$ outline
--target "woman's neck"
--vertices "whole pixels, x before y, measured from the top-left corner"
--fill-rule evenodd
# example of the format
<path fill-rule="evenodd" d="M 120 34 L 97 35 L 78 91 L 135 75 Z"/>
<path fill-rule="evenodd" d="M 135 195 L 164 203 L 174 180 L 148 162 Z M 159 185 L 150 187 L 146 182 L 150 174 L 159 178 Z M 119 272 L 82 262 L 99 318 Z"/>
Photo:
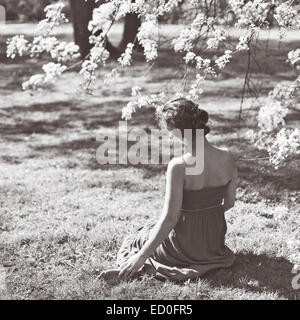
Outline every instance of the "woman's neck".
<path fill-rule="evenodd" d="M 200 147 L 201 148 L 205 149 L 200 151 L 204 151 L 204 154 L 207 150 L 207 152 L 211 151 L 214 147 L 211 144 L 204 135 L 203 145 Z M 199 149 L 199 146 L 199 141 L 196 141 L 194 139 L 192 144 L 187 144 L 187 150 L 192 150 L 192 153 L 194 154 L 196 153 L 196 149 L 197 145 Z"/>

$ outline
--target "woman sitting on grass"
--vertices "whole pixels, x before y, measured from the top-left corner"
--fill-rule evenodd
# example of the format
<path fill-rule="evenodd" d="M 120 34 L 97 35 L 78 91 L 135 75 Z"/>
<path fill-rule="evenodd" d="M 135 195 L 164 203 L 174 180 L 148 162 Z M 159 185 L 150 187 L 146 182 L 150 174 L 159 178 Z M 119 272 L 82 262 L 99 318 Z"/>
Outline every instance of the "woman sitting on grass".
<path fill-rule="evenodd" d="M 118 253 L 117 262 L 120 268 L 101 272 L 100 278 L 108 280 L 135 278 L 145 273 L 153 274 L 158 279 L 184 280 L 196 278 L 213 269 L 231 266 L 234 262 L 235 258 L 231 250 L 225 246 L 225 236 L 227 229 L 224 213 L 234 206 L 236 189 L 237 173 L 235 162 L 231 153 L 214 147 L 204 136 L 204 169 L 201 174 L 193 175 L 188 175 L 186 170 L 190 165 L 197 143 L 194 138 L 190 141 L 183 136 L 184 142 L 194 152 L 186 153 L 180 157 L 173 158 L 170 162 L 167 169 L 165 201 L 161 217 L 156 224 L 139 228 L 136 232 L 125 239 Z M 193 133 L 198 129 L 203 129 L 205 136 L 210 130 L 207 125 L 208 115 L 206 111 L 200 109 L 193 102 L 180 98 L 166 104 L 159 113 L 160 122 L 169 130 L 180 129 L 183 135 L 185 129 L 192 129 Z"/>

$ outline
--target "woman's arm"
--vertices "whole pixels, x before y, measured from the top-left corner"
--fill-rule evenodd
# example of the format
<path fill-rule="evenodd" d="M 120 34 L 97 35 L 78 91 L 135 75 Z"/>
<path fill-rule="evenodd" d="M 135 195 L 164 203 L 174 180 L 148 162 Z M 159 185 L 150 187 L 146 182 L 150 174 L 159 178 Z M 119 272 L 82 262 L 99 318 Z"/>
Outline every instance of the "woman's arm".
<path fill-rule="evenodd" d="M 226 189 L 224 197 L 224 211 L 226 211 L 230 209 L 234 206 L 236 195 L 237 179 L 238 175 L 234 157 L 230 154 L 230 169 L 232 173 L 231 178 L 231 180 Z"/>
<path fill-rule="evenodd" d="M 155 226 L 151 231 L 148 239 L 140 251 L 128 261 L 121 271 L 119 275 L 120 278 L 125 277 L 129 277 L 139 270 L 146 260 L 146 259 L 152 255 L 154 251 L 166 238 L 175 225 L 176 225 L 179 218 L 182 205 L 183 192 L 185 169 L 185 167 L 182 159 L 172 159 L 168 166 L 166 181 L 166 191 L 164 205 L 162 214 Z"/>
<path fill-rule="evenodd" d="M 180 215 L 180 211 L 182 207 L 183 190 L 185 169 L 184 163 L 177 159 L 172 160 L 174 161 L 170 161 L 167 172 L 166 185 L 166 191 L 164 205 L 161 217 L 160 218 L 151 232 L 148 240 L 141 249 L 141 253 L 146 259 L 153 254 L 154 251 L 163 240 L 165 240 L 168 235 L 177 223 Z"/>

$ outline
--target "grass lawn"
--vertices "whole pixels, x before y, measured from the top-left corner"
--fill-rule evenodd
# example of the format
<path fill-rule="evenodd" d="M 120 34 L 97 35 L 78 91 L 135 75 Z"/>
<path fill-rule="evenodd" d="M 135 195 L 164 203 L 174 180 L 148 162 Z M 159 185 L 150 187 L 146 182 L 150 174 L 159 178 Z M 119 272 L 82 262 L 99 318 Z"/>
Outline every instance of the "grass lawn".
<path fill-rule="evenodd" d="M 105 268 L 113 267 L 117 252 L 124 237 L 138 226 L 156 220 L 162 207 L 164 192 L 164 166 L 99 165 L 96 160 L 96 151 L 99 144 L 96 140 L 96 134 L 116 131 L 123 106 L 128 102 L 132 85 L 140 85 L 145 93 L 158 93 L 167 81 L 167 90 L 171 93 L 178 90 L 180 73 L 176 66 L 177 57 L 170 59 L 166 52 L 150 72 L 139 59 L 131 70 L 125 70 L 122 78 L 114 85 L 105 87 L 99 79 L 94 96 L 86 96 L 78 93 L 79 77 L 74 73 L 68 73 L 52 87 L 33 96 L 21 91 L 21 83 L 33 72 L 39 70 L 42 61 L 21 59 L 10 61 L 5 59 L 4 46 L 6 36 L 20 30 L 20 26 L 9 26 L 0 40 L 0 244 L 0 299 L 300 299 L 300 292 L 291 287 L 293 263 L 299 258 L 300 237 L 299 230 L 299 161 L 291 160 L 285 168 L 275 171 L 265 160 L 247 161 L 241 158 L 265 157 L 265 153 L 257 151 L 245 137 L 246 131 L 256 126 L 257 104 L 247 97 L 245 101 L 243 119 L 239 122 L 238 115 L 245 67 L 246 55 L 239 55 L 232 67 L 228 68 L 215 82 L 208 81 L 201 102 L 211 115 L 209 140 L 221 147 L 229 148 L 236 155 L 239 172 L 239 179 L 236 206 L 226 215 L 228 226 L 227 245 L 236 253 L 237 261 L 231 269 L 221 269 L 209 273 L 199 280 L 182 283 L 162 282 L 146 277 L 138 281 L 123 281 L 113 286 L 97 279 L 97 275 Z M 253 69 L 256 85 L 261 87 L 262 93 L 267 93 L 277 81 L 291 81 L 295 76 L 285 62 L 285 53 L 299 45 L 292 37 L 278 50 L 276 39 L 272 39 L 270 52 L 260 52 L 261 70 Z M 137 113 L 129 125 L 145 128 L 156 127 L 151 109 Z M 287 122 L 294 126 L 299 125 L 299 112 L 293 111 L 287 117 Z M 61 34 L 67 38 L 71 36 L 68 28 Z M 108 62 L 107 69 L 113 66 L 115 62 Z"/>

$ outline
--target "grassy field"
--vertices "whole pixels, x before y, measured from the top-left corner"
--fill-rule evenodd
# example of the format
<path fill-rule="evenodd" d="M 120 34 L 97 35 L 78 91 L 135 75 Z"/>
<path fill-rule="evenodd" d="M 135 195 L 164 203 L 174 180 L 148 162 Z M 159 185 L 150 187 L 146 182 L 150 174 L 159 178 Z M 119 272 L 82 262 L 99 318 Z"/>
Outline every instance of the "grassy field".
<path fill-rule="evenodd" d="M 234 65 L 228 69 L 214 82 L 208 81 L 200 104 L 211 113 L 211 133 L 207 138 L 220 147 L 229 148 L 238 158 L 239 179 L 236 205 L 227 215 L 228 230 L 227 245 L 236 253 L 237 261 L 232 269 L 221 269 L 209 273 L 198 281 L 181 283 L 159 282 L 149 277 L 129 282 L 123 281 L 113 286 L 97 279 L 97 275 L 105 268 L 113 267 L 117 252 L 124 237 L 138 226 L 156 220 L 162 207 L 164 192 L 164 166 L 100 166 L 96 160 L 96 151 L 99 144 L 96 140 L 97 133 L 114 132 L 117 128 L 122 108 L 129 100 L 132 85 L 140 85 L 146 93 L 159 92 L 167 79 L 169 93 L 175 92 L 180 84 L 176 78 L 180 76 L 175 71 L 177 58 L 170 59 L 166 51 L 150 73 L 139 59 L 131 70 L 125 70 L 123 76 L 115 85 L 106 87 L 99 81 L 94 96 L 81 95 L 78 91 L 79 80 L 75 73 L 68 73 L 52 87 L 33 96 L 21 91 L 20 85 L 31 73 L 39 70 L 42 61 L 21 59 L 10 61 L 5 59 L 4 48 L 5 38 L 21 29 L 17 26 L 8 26 L 2 34 L 0 46 L 0 162 L 0 298 L 5 299 L 300 299 L 299 293 L 291 287 L 293 262 L 299 254 L 299 171 L 299 166 L 295 158 L 284 168 L 276 171 L 264 160 L 246 161 L 241 158 L 265 157 L 265 153 L 259 152 L 245 138 L 245 132 L 256 126 L 257 103 L 247 98 L 244 105 L 243 120 L 239 121 L 238 116 L 246 57 L 242 54 L 236 58 Z M 260 52 L 261 71 L 252 69 L 263 93 L 267 93 L 277 81 L 290 81 L 295 75 L 285 63 L 285 53 L 298 45 L 292 37 L 278 50 L 276 39 L 272 39 L 270 52 Z M 150 109 L 137 114 L 129 124 L 150 129 L 156 125 Z M 287 116 L 287 121 L 294 126 L 299 124 L 299 114 L 295 111 Z M 70 38 L 70 29 L 62 31 L 62 36 Z M 108 62 L 107 70 L 113 66 L 114 62 Z"/>

